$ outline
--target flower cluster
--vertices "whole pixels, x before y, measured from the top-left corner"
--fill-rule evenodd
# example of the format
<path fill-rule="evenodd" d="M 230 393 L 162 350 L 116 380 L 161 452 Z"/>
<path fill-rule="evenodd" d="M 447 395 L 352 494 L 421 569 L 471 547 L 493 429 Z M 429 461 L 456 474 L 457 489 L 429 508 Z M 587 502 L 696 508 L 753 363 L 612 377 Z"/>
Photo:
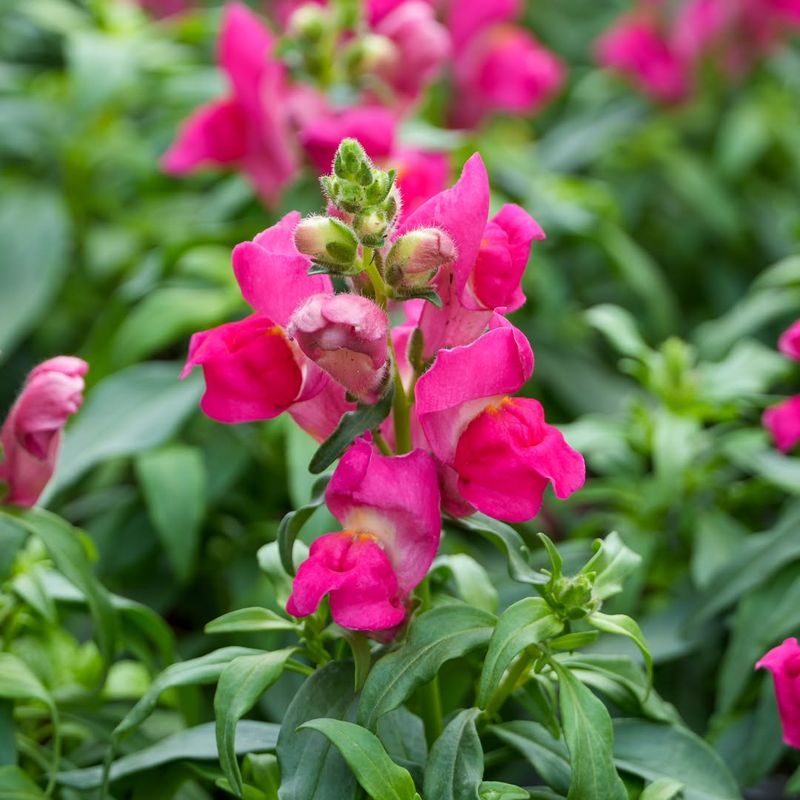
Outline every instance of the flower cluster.
<path fill-rule="evenodd" d="M 679 102 L 691 95 L 701 65 L 710 60 L 722 74 L 733 77 L 743 73 L 758 59 L 773 49 L 791 30 L 800 27 L 800 0 L 685 0 L 675 5 L 659 0 L 640 0 L 638 7 L 618 20 L 598 41 L 597 52 L 600 63 L 625 75 L 656 100 L 669 103 Z"/>
<path fill-rule="evenodd" d="M 405 618 L 409 594 L 427 573 L 439 544 L 442 510 L 457 517 L 479 510 L 507 522 L 531 519 L 539 510 L 548 483 L 562 499 L 584 484 L 584 460 L 545 419 L 542 406 L 534 399 L 514 397 L 533 372 L 534 358 L 529 342 L 503 315 L 524 303 L 521 280 L 533 241 L 544 237 L 537 223 L 519 206 L 507 205 L 489 219 L 489 184 L 480 155 L 471 157 L 457 183 L 401 219 L 402 198 L 392 173 L 376 168 L 357 141 L 345 139 L 335 156 L 333 171 L 322 179 L 329 213 L 301 220 L 296 212 L 233 250 L 233 270 L 253 315 L 192 336 L 186 371 L 201 365 L 207 385 L 200 405 L 211 418 L 230 423 L 272 418 L 285 411 L 318 441 L 326 441 L 349 410 L 351 419 L 385 406 L 386 414 L 373 417 L 343 455 L 327 487 L 326 502 L 344 529 L 318 539 L 297 575 L 288 609 L 298 617 L 313 613 L 327 593 L 334 620 L 349 628 L 373 631 L 393 628 Z"/>
<path fill-rule="evenodd" d="M 359 140 L 372 160 L 395 169 L 408 213 L 447 185 L 449 164 L 444 154 L 397 146 L 397 124 L 409 113 L 447 60 L 451 63 L 459 102 L 451 111 L 451 121 L 458 126 L 476 126 L 487 112 L 531 113 L 554 94 L 563 80 L 561 63 L 521 28 L 511 24 L 519 10 L 517 1 L 492 4 L 469 0 L 442 10 L 439 22 L 436 5 L 424 0 L 369 0 L 365 20 L 324 3 L 283 3 L 279 8 L 284 34 L 278 39 L 256 14 L 238 1 L 225 6 L 217 58 L 230 86 L 228 95 L 198 108 L 185 123 L 161 162 L 165 171 L 179 176 L 210 164 L 244 171 L 265 203 L 276 204 L 283 188 L 294 180 L 304 159 L 322 174 L 327 172 L 339 141 L 350 136 Z M 331 87 L 344 85 L 358 104 L 338 107 L 331 100 Z"/>
<path fill-rule="evenodd" d="M 778 449 L 784 452 L 790 452 L 800 441 L 800 395 L 795 395 L 780 403 L 767 409 L 763 416 L 764 425 L 770 432 Z M 779 340 L 779 349 L 784 355 L 800 362 L 800 319 L 783 333 Z"/>
<path fill-rule="evenodd" d="M 12 407 L 0 431 L 0 502 L 31 508 L 35 504 L 54 472 L 63 429 L 69 417 L 77 411 L 82 404 L 84 384 L 83 378 L 89 367 L 81 358 L 60 356 L 46 361 L 34 368 L 28 376 L 20 395 Z"/>

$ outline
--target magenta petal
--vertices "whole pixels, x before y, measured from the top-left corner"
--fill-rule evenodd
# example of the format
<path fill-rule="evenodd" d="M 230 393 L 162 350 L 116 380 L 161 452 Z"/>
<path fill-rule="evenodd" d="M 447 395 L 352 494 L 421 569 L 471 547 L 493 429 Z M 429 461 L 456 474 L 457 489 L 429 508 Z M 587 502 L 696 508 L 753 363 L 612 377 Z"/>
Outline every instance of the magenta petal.
<path fill-rule="evenodd" d="M 268 60 L 275 43 L 274 38 L 260 18 L 244 4 L 239 2 L 231 2 L 224 7 L 221 34 L 218 45 L 218 60 L 220 65 L 227 74 L 237 96 L 258 103 L 257 97 L 261 80 L 269 65 Z"/>
<path fill-rule="evenodd" d="M 184 375 L 195 365 L 202 365 L 207 389 L 201 401 L 201 408 L 210 417 L 220 422 L 237 423 L 273 418 L 289 408 L 300 394 L 304 378 L 299 359 L 303 358 L 288 341 L 283 330 L 268 319 L 255 314 L 248 318 L 193 335 Z"/>
<path fill-rule="evenodd" d="M 461 0 L 461 2 L 451 4 L 448 24 L 456 50 L 460 50 L 475 36 L 495 24 L 510 21 L 518 17 L 522 10 L 520 0 L 492 0 L 488 2 L 484 0 Z"/>
<path fill-rule="evenodd" d="M 308 400 L 296 403 L 289 409 L 289 413 L 297 424 L 317 441 L 321 443 L 332 434 L 344 413 L 355 409 L 355 404 L 347 402 L 344 387 L 329 377 L 326 373 L 322 373 L 324 377 L 324 388 Z"/>
<path fill-rule="evenodd" d="M 404 218 L 411 214 L 426 201 L 446 188 L 450 170 L 449 160 L 446 154 L 403 148 L 399 148 L 393 152 L 389 162 L 397 171 L 397 184 L 400 190 L 402 199 L 402 211 Z"/>
<path fill-rule="evenodd" d="M 185 174 L 204 164 L 226 165 L 237 162 L 243 158 L 246 152 L 246 124 L 241 107 L 233 100 L 226 99 L 212 102 L 199 108 L 183 124 L 176 140 L 162 158 L 161 164 L 165 171 L 172 174 Z"/>
<path fill-rule="evenodd" d="M 376 452 L 364 439 L 357 441 L 342 458 L 327 488 L 326 498 L 329 509 L 348 530 L 368 532 L 378 537 L 395 571 L 401 593 L 406 596 L 426 575 L 438 548 L 441 530 L 440 499 L 435 464 L 428 454 L 419 449 L 405 456 L 385 457 Z"/>
<path fill-rule="evenodd" d="M 790 398 L 765 410 L 762 419 L 764 425 L 770 432 L 775 442 L 777 448 L 784 452 L 790 452 L 800 441 L 800 395 Z"/>
<path fill-rule="evenodd" d="M 780 645 L 771 650 L 756 664 L 756 668 L 766 668 L 772 673 L 779 713 L 783 730 L 784 743 L 800 750 L 800 647 L 796 638 L 788 638 Z"/>
<path fill-rule="evenodd" d="M 254 241 L 241 243 L 235 247 L 232 255 L 233 269 L 245 300 L 257 311 L 283 326 L 287 325 L 292 313 L 307 298 L 313 294 L 333 292 L 330 280 L 326 275 L 307 276 L 310 260 L 297 252 L 293 242 L 289 240 L 299 219 L 298 212 L 290 212 L 280 222 L 258 235 Z"/>
<path fill-rule="evenodd" d="M 287 611 L 294 616 L 306 616 L 315 612 L 324 596 L 329 595 L 332 615 L 335 621 L 344 627 L 355 630 L 383 630 L 400 624 L 405 616 L 405 608 L 398 594 L 397 580 L 387 556 L 373 538 L 348 531 L 323 535 L 312 544 L 308 559 L 299 567 L 287 605 Z"/>
<path fill-rule="evenodd" d="M 784 355 L 796 360 L 800 360 L 800 319 L 789 327 L 781 336 L 778 343 L 779 349 Z"/>
<path fill-rule="evenodd" d="M 534 362 L 533 353 L 527 340 L 521 332 L 503 320 L 496 328 L 485 333 L 470 345 L 440 351 L 431 369 L 420 377 L 416 389 L 416 406 L 422 427 L 434 454 L 446 464 L 453 464 L 458 438 L 466 425 L 493 400 L 517 392 L 532 374 Z"/>

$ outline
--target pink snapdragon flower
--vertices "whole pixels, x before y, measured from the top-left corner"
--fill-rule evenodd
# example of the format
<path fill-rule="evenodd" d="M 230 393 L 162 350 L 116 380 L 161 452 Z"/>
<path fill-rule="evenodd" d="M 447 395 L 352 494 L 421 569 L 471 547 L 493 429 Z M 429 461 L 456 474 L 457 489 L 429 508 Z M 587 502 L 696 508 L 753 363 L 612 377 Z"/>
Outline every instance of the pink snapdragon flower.
<path fill-rule="evenodd" d="M 308 359 L 286 333 L 291 315 L 302 302 L 312 295 L 325 293 L 334 295 L 330 279 L 324 275 L 307 276 L 310 260 L 295 248 L 293 233 L 300 219 L 299 213 L 291 212 L 275 225 L 256 236 L 254 240 L 237 245 L 233 252 L 233 268 L 244 298 L 256 312 L 242 321 L 228 323 L 192 336 L 183 378 L 197 365 L 202 366 L 206 385 L 200 408 L 211 418 L 228 423 L 245 422 L 272 418 L 300 403 L 310 400 L 323 390 L 329 378 L 318 366 Z"/>
<path fill-rule="evenodd" d="M 264 201 L 272 205 L 276 202 L 282 189 L 297 172 L 297 162 L 292 149 L 290 129 L 291 92 L 284 67 L 272 54 L 276 40 L 256 15 L 240 2 L 233 2 L 225 6 L 219 45 L 218 60 L 230 83 L 231 93 L 228 97 L 210 102 L 197 110 L 184 124 L 175 142 L 163 157 L 162 164 L 167 172 L 177 175 L 188 173 L 208 164 L 237 167 L 246 173 Z"/>
<path fill-rule="evenodd" d="M 380 631 L 397 627 L 406 617 L 406 602 L 411 592 L 426 575 L 438 548 L 441 525 L 436 469 L 430 456 L 419 450 L 403 456 L 387 457 L 378 454 L 368 442 L 359 439 L 343 456 L 326 490 L 326 504 L 345 529 L 321 537 L 312 544 L 308 559 L 299 567 L 286 610 L 294 616 L 306 616 L 315 612 L 324 596 L 328 595 L 334 621 L 346 628 L 367 631 Z"/>
<path fill-rule="evenodd" d="M 43 362 L 33 369 L 27 378 L 20 395 L 11 409 L 0 431 L 3 453 L 0 457 L 0 484 L 7 484 L 5 498 L 0 491 L 0 502 L 26 507 L 34 506 L 55 470 L 62 431 L 69 417 L 79 409 L 83 401 L 84 377 L 88 370 L 87 362 L 75 357 L 60 356 Z"/>
<path fill-rule="evenodd" d="M 766 668 L 772 673 L 777 701 L 783 732 L 783 740 L 789 746 L 800 749 L 800 647 L 796 638 L 788 638 L 780 645 L 772 649 L 756 664 L 756 668 Z"/>
<path fill-rule="evenodd" d="M 304 353 L 321 367 L 354 396 L 364 402 L 373 403 L 379 399 L 381 386 L 387 373 L 387 347 L 388 319 L 386 313 L 368 298 L 348 293 L 338 294 L 322 293 L 311 296 L 294 311 L 289 322 L 288 335 L 297 342 Z"/>
<path fill-rule="evenodd" d="M 432 451 L 445 468 L 445 483 L 455 487 L 463 500 L 490 516 L 512 522 L 528 521 L 538 513 L 547 483 L 552 484 L 558 498 L 566 498 L 584 484 L 585 466 L 582 456 L 568 445 L 559 431 L 545 422 L 542 407 L 536 400 L 512 397 L 529 378 L 533 369 L 533 353 L 524 335 L 497 315 L 491 329 L 471 344 L 439 352 L 431 369 L 421 376 L 416 387 L 417 415 Z"/>
<path fill-rule="evenodd" d="M 762 419 L 764 425 L 771 434 L 777 448 L 783 452 L 790 452 L 800 441 L 800 395 L 796 395 L 765 410 Z M 781 336 L 778 343 L 779 349 L 784 355 L 800 362 L 800 319 L 789 327 Z"/>

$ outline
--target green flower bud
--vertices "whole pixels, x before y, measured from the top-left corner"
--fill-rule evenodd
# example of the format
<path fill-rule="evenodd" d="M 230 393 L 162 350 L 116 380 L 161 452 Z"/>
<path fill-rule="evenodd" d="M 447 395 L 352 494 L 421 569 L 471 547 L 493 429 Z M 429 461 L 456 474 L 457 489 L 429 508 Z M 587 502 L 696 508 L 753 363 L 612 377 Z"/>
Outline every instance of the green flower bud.
<path fill-rule="evenodd" d="M 354 217 L 353 224 L 354 229 L 361 243 L 369 247 L 382 247 L 385 243 L 386 237 L 391 227 L 392 221 L 380 206 L 369 206 Z"/>
<path fill-rule="evenodd" d="M 287 26 L 288 33 L 309 43 L 319 42 L 323 37 L 329 25 L 328 13 L 326 9 L 314 3 L 308 3 L 299 7 L 292 13 Z"/>
<path fill-rule="evenodd" d="M 346 181 L 354 182 L 365 187 L 373 183 L 373 165 L 360 143 L 356 139 L 348 138 L 341 141 L 334 159 L 333 172 L 337 177 Z"/>
<path fill-rule="evenodd" d="M 396 46 L 391 40 L 384 36 L 370 33 L 363 36 L 354 42 L 348 49 L 345 56 L 348 71 L 352 77 L 359 77 L 370 74 L 379 74 L 392 68 L 398 58 L 398 51 Z"/>
<path fill-rule="evenodd" d="M 335 271 L 346 273 L 353 268 L 357 253 L 358 241 L 352 229 L 339 219 L 321 216 L 312 216 L 300 221 L 294 233 L 294 240 L 298 251 L 310 257 L 315 263 L 330 267 Z"/>

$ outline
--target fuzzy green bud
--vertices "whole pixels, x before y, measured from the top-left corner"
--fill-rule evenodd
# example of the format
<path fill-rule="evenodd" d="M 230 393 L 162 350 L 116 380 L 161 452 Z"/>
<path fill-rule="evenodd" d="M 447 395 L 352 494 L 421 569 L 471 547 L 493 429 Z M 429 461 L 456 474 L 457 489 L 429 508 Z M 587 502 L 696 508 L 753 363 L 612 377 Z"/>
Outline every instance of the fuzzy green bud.
<path fill-rule="evenodd" d="M 456 258 L 456 248 L 450 236 L 440 229 L 434 228 L 425 228 L 412 231 L 397 239 L 393 244 L 386 260 L 386 279 L 393 287 L 402 289 L 417 288 L 429 285 L 441 266 L 453 262 Z"/>
<path fill-rule="evenodd" d="M 298 251 L 310 257 L 315 263 L 329 267 L 334 271 L 346 273 L 353 268 L 357 256 L 358 240 L 352 229 L 342 221 L 333 217 L 312 216 L 300 221 L 294 233 L 294 240 Z"/>
<path fill-rule="evenodd" d="M 288 22 L 287 29 L 289 34 L 308 43 L 317 43 L 322 39 L 330 24 L 328 13 L 326 9 L 314 3 L 307 3 L 297 8 L 292 14 Z"/>

